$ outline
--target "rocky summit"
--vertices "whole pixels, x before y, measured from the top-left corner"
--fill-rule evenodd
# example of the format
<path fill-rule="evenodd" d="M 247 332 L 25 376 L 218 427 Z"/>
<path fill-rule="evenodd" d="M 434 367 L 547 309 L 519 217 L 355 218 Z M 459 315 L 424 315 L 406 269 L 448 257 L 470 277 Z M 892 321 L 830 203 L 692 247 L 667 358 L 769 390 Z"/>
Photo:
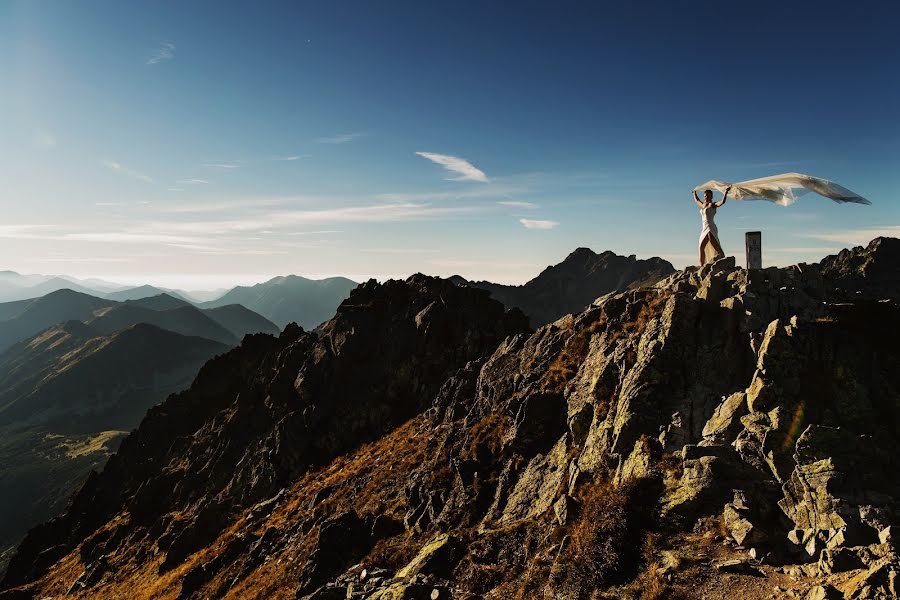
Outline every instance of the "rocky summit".
<path fill-rule="evenodd" d="M 274 598 L 325 599 L 626 598 L 898 598 L 900 371 L 897 240 L 880 239 L 817 263 L 749 271 L 736 267 L 733 258 L 673 273 L 659 282 L 599 297 L 584 309 L 531 331 L 522 312 L 506 309 L 484 291 L 418 275 L 404 281 L 363 284 L 341 305 L 335 317 L 314 333 L 288 326 L 280 336 L 247 336 L 241 346 L 207 363 L 190 388 L 152 409 L 99 474 L 92 474 L 62 516 L 30 531 L 10 563 L 0 598 Z"/>
<path fill-rule="evenodd" d="M 450 279 L 458 284 L 488 290 L 493 298 L 507 306 L 519 308 L 529 316 L 531 325 L 535 327 L 547 324 L 567 314 L 580 312 L 596 298 L 605 294 L 651 284 L 676 271 L 670 263 L 658 257 L 638 260 L 634 255 L 624 257 L 608 250 L 598 254 L 587 248 L 578 248 L 558 264 L 547 267 L 536 277 L 520 286 L 498 284 L 486 281 L 470 282 L 456 275 Z"/>

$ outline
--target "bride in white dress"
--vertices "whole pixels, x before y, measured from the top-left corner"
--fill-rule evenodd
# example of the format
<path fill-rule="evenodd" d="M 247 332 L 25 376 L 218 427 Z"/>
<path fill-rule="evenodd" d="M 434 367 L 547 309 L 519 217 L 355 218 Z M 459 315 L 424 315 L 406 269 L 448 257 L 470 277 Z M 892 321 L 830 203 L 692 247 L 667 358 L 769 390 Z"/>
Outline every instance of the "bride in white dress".
<path fill-rule="evenodd" d="M 712 202 L 713 192 L 708 188 L 704 193 L 704 200 L 700 200 L 696 191 L 693 191 L 694 200 L 700 208 L 702 219 L 702 229 L 699 241 L 700 267 L 704 265 L 725 256 L 718 238 L 718 232 L 714 220 L 717 209 L 725 204 L 731 187 L 725 189 L 723 199 L 718 202 Z"/>

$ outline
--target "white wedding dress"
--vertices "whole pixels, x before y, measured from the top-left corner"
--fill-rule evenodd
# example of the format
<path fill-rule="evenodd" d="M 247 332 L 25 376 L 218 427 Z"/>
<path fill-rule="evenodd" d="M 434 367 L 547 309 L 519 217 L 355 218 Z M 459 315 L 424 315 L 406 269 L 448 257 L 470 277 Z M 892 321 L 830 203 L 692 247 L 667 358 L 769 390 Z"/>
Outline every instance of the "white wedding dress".
<path fill-rule="evenodd" d="M 700 247 L 703 251 L 702 265 L 705 265 L 715 260 L 719 256 L 712 243 L 713 239 L 721 249 L 721 244 L 719 241 L 717 228 L 714 219 L 718 207 L 711 203 L 700 208 L 702 220 L 702 229 L 699 240 Z M 704 246 L 704 241 L 709 237 L 710 241 Z"/>

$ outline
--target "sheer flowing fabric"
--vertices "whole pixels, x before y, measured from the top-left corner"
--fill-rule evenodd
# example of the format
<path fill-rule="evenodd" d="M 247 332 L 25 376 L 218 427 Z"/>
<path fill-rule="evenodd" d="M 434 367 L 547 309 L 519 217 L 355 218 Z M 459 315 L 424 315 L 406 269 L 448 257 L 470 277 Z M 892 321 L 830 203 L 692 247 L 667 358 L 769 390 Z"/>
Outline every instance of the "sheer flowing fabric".
<path fill-rule="evenodd" d="M 732 188 L 729 194 L 729 199 L 738 200 L 764 200 L 787 206 L 791 204 L 802 195 L 813 192 L 840 203 L 872 204 L 869 200 L 834 182 L 798 173 L 778 175 L 734 183 L 712 180 L 695 187 L 696 191 L 710 189 L 724 193 L 728 186 Z"/>

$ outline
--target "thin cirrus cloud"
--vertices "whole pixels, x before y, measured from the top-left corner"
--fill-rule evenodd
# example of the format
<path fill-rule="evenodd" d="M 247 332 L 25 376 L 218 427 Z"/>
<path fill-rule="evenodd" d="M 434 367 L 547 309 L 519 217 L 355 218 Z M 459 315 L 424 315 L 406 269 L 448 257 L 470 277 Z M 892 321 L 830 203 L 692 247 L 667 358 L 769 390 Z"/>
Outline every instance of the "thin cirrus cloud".
<path fill-rule="evenodd" d="M 322 144 L 342 144 L 354 141 L 366 136 L 366 132 L 353 132 L 351 133 L 345 133 L 318 138 L 315 141 Z"/>
<path fill-rule="evenodd" d="M 100 163 L 107 168 L 122 174 L 145 182 L 152 183 L 153 179 L 149 176 L 137 170 L 125 166 L 118 162 L 109 160 L 105 160 Z"/>
<path fill-rule="evenodd" d="M 176 46 L 174 43 L 168 42 L 162 42 L 152 53 L 150 57 L 147 59 L 146 64 L 153 65 L 168 61 L 174 59 Z"/>
<path fill-rule="evenodd" d="M 209 168 L 229 170 L 234 169 L 240 168 L 244 165 L 237 163 L 204 163 L 202 166 Z"/>
<path fill-rule="evenodd" d="M 175 183 L 189 185 L 206 185 L 211 183 L 211 181 L 205 179 L 197 178 L 189 178 L 187 179 L 179 180 Z"/>
<path fill-rule="evenodd" d="M 511 208 L 528 209 L 537 209 L 538 205 L 530 202 L 524 201 L 499 201 L 498 204 L 504 206 Z"/>
<path fill-rule="evenodd" d="M 886 226 L 852 229 L 837 231 L 816 232 L 804 234 L 803 237 L 815 239 L 822 241 L 855 246 L 865 246 L 872 240 L 877 237 L 896 237 L 900 236 L 900 225 L 886 225 Z"/>
<path fill-rule="evenodd" d="M 308 158 L 312 155 L 308 154 L 303 154 L 299 155 L 272 156 L 271 160 L 276 161 L 294 161 L 299 160 L 304 158 Z"/>
<path fill-rule="evenodd" d="M 416 154 L 441 166 L 445 169 L 458 175 L 454 177 L 448 177 L 447 180 L 454 181 L 465 181 L 488 182 L 489 180 L 486 174 L 466 160 L 462 158 L 449 155 L 418 151 Z"/>
<path fill-rule="evenodd" d="M 560 222 L 549 220 L 539 220 L 522 218 L 518 220 L 525 228 L 530 229 L 547 230 L 552 229 L 558 226 Z"/>

